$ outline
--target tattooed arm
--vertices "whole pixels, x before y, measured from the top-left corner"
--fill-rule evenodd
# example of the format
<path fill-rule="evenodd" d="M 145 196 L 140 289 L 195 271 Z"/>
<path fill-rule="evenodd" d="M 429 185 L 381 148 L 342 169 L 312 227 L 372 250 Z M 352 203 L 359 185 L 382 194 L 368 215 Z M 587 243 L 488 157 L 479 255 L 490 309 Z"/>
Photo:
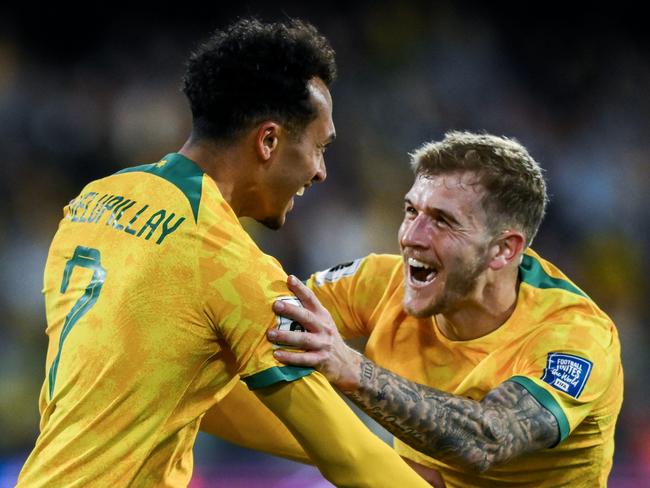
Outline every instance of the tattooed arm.
<path fill-rule="evenodd" d="M 275 311 L 300 322 L 311 334 L 292 333 L 274 330 L 269 332 L 269 340 L 295 346 L 308 352 L 276 351 L 275 356 L 283 362 L 315 367 L 362 409 L 395 436 L 416 449 L 438 459 L 484 471 L 496 464 L 503 463 L 521 454 L 552 446 L 559 440 L 559 427 L 554 416 L 519 384 L 507 381 L 490 391 L 480 402 L 446 393 L 408 380 L 378 366 L 346 345 L 340 337 L 328 313 L 312 293 L 295 279 L 288 284 L 306 308 L 282 304 L 274 304 Z"/>
<path fill-rule="evenodd" d="M 376 365 L 362 356 L 359 366 L 359 388 L 346 393 L 355 403 L 394 435 L 411 446 L 426 454 L 451 463 L 459 463 L 483 472 L 494 465 L 505 462 L 521 454 L 549 447 L 559 440 L 559 428 L 555 417 L 519 384 L 507 381 L 490 391 L 480 402 L 450 394 L 409 381 Z"/>

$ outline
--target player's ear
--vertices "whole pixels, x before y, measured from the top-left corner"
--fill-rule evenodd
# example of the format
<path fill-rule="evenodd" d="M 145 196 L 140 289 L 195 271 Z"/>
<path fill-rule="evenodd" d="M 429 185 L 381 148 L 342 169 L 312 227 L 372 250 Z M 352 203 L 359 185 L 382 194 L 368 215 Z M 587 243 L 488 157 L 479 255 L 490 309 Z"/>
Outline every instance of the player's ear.
<path fill-rule="evenodd" d="M 255 136 L 255 150 L 261 160 L 265 162 L 271 159 L 271 157 L 278 146 L 278 138 L 281 131 L 281 126 L 275 122 L 271 121 L 265 121 L 258 126 Z"/>
<path fill-rule="evenodd" d="M 516 260 L 518 261 L 519 257 L 524 250 L 525 246 L 525 239 L 522 233 L 515 230 L 506 230 L 497 236 L 493 241 L 489 249 L 490 259 L 488 264 L 489 268 L 496 271 L 503 268 Z"/>

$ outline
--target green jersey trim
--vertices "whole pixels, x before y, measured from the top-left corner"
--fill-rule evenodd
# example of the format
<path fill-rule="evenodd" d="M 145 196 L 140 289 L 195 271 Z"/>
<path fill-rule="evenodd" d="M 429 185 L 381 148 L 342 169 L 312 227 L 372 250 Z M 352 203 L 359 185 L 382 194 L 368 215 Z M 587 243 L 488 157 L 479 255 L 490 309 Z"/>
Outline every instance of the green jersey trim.
<path fill-rule="evenodd" d="M 558 423 L 560 434 L 558 441 L 550 447 L 554 447 L 568 437 L 570 430 L 570 426 L 567 418 L 564 412 L 560 406 L 550 393 L 530 379 L 524 376 L 512 376 L 509 380 L 518 384 L 524 388 L 544 407 L 555 417 Z"/>
<path fill-rule="evenodd" d="M 195 221 L 198 222 L 198 214 L 202 190 L 203 172 L 193 161 L 178 153 L 170 153 L 156 163 L 148 164 L 127 168 L 117 172 L 116 174 L 120 174 L 134 172 L 144 172 L 156 175 L 168 181 L 177 187 L 187 198 L 192 210 Z"/>
<path fill-rule="evenodd" d="M 588 298 L 587 295 L 574 285 L 568 281 L 558 278 L 551 277 L 542 267 L 538 261 L 529 255 L 524 255 L 521 263 L 519 267 L 519 275 L 522 281 L 534 287 L 542 289 L 555 288 L 559 288 L 565 290 L 583 297 Z"/>
<path fill-rule="evenodd" d="M 250 390 L 254 390 L 266 387 L 281 382 L 290 382 L 299 379 L 312 373 L 314 369 L 310 367 L 285 366 L 281 367 L 273 367 L 247 377 L 242 379 L 247 385 Z"/>

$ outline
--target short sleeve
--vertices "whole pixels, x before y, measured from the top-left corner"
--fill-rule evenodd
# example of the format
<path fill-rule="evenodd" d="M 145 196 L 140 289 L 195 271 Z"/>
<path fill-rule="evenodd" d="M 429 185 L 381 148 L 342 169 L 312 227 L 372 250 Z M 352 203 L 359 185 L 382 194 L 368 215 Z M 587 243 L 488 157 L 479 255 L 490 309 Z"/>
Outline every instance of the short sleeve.
<path fill-rule="evenodd" d="M 206 312 L 218 337 L 226 343 L 233 355 L 237 370 L 232 373 L 238 374 L 251 389 L 263 388 L 279 382 L 296 380 L 313 372 L 312 368 L 287 366 L 277 361 L 273 356 L 273 345 L 266 339 L 266 333 L 270 328 L 279 326 L 285 320 L 273 312 L 272 305 L 276 299 L 289 298 L 299 304 L 297 298 L 288 290 L 286 282 L 287 276 L 277 261 L 251 246 L 247 249 L 241 247 L 235 252 L 228 248 L 204 261 L 202 268 L 207 281 L 205 285 L 212 296 L 206 302 Z"/>
<path fill-rule="evenodd" d="M 557 323 L 552 326 L 546 326 L 523 346 L 515 375 L 510 379 L 525 388 L 556 417 L 560 430 L 560 441 L 564 440 L 594 409 L 596 404 L 610 388 L 616 372 L 620 366 L 620 352 L 613 328 L 601 323 L 599 318 L 593 318 L 593 323 L 577 326 Z"/>
<path fill-rule="evenodd" d="M 347 339 L 359 337 L 367 337 L 370 333 L 369 326 L 371 316 L 385 294 L 391 291 L 390 283 L 394 282 L 394 275 L 401 272 L 401 257 L 394 255 L 380 255 L 372 254 L 363 258 L 340 264 L 331 268 L 315 273 L 308 279 L 307 286 L 312 289 L 321 303 L 331 314 L 342 336 Z"/>

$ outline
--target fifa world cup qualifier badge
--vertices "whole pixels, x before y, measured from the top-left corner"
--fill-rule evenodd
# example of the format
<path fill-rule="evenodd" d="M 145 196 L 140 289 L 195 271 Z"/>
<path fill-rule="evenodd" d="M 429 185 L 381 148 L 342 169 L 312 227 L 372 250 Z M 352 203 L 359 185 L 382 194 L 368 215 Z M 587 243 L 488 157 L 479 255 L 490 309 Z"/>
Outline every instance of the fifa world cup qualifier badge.
<path fill-rule="evenodd" d="M 305 328 L 298 322 L 280 315 L 276 315 L 277 330 L 288 331 L 306 332 Z M 299 299 L 294 296 L 289 296 L 285 297 L 279 297 L 276 299 L 285 303 L 301 307 L 303 306 Z M 273 349 L 283 348 L 284 349 L 298 349 L 297 347 L 278 343 L 279 344 L 273 344 Z"/>
<path fill-rule="evenodd" d="M 556 352 L 548 353 L 546 368 L 541 379 L 556 389 L 565 393 L 577 399 L 582 392 L 590 375 L 593 366 L 591 361 L 574 355 Z"/>

